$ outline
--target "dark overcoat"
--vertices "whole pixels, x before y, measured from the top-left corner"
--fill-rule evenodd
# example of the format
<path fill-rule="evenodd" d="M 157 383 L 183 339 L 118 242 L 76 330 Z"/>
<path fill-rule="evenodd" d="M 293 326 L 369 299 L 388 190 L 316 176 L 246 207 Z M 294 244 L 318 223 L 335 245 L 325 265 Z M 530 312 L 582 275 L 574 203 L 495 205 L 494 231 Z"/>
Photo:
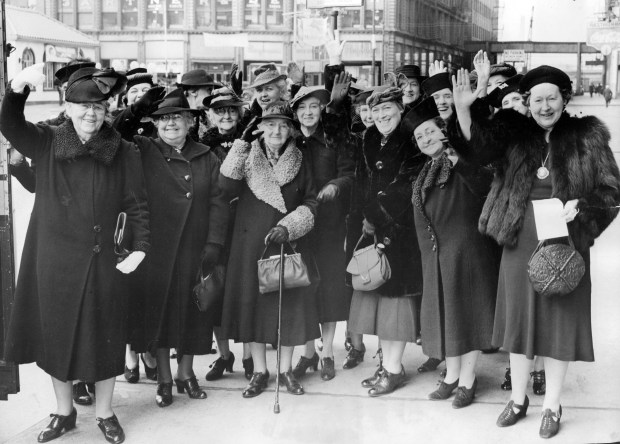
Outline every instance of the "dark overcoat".
<path fill-rule="evenodd" d="M 6 344 L 7 360 L 18 363 L 36 362 L 45 372 L 62 381 L 78 379 L 89 381 L 105 380 L 123 373 L 126 337 L 127 303 L 131 295 L 126 284 L 127 277 L 117 270 L 113 239 L 118 212 L 127 212 L 128 229 L 133 233 L 132 250 L 148 251 L 149 247 L 149 214 L 139 152 L 133 144 L 123 141 L 118 133 L 106 124 L 89 142 L 81 144 L 70 119 L 56 128 L 41 124 L 35 125 L 25 121 L 23 110 L 27 94 L 19 94 L 9 91 L 4 98 L 0 115 L 0 130 L 26 156 L 36 161 L 36 197 L 26 237 Z"/>
<path fill-rule="evenodd" d="M 201 253 L 208 242 L 223 246 L 227 229 L 228 205 L 218 185 L 220 163 L 214 153 L 206 146 L 193 141 L 188 137 L 180 154 L 161 139 L 152 139 L 136 135 L 134 139 L 142 154 L 142 159 L 151 216 L 152 252 L 145 261 L 141 276 L 144 280 L 140 287 L 143 291 L 145 326 L 144 335 L 148 349 L 174 347 L 181 354 L 205 354 L 211 352 L 212 320 L 210 312 L 200 312 L 192 300 L 192 290 L 201 261 Z"/>
<path fill-rule="evenodd" d="M 298 251 L 303 255 L 310 270 L 313 262 L 310 251 L 303 238 L 313 227 L 316 211 L 316 192 L 310 164 L 292 141 L 285 148 L 275 167 L 271 166 L 260 143 L 255 141 L 250 149 L 243 140 L 237 140 L 221 167 L 221 185 L 229 197 L 239 197 L 227 271 L 222 324 L 222 336 L 240 342 L 277 343 L 278 292 L 259 294 L 257 264 L 265 248 L 265 238 L 270 229 L 278 225 L 286 226 L 291 241 L 296 241 Z M 282 344 L 286 346 L 301 345 L 320 336 L 315 289 L 311 286 L 284 290 L 282 309 Z M 267 251 L 267 256 L 279 254 L 279 246 L 275 245 Z"/>
<path fill-rule="evenodd" d="M 319 191 L 327 185 L 334 185 L 337 189 L 337 195 L 333 200 L 319 202 L 315 224 L 310 236 L 321 278 L 317 288 L 320 322 L 335 322 L 348 319 L 351 297 L 351 288 L 346 286 L 346 259 L 344 247 L 346 232 L 346 218 L 350 204 L 350 196 L 354 175 L 354 163 L 343 136 L 346 132 L 341 128 L 319 125 L 309 137 L 300 136 L 297 141 L 297 145 L 311 163 L 315 185 Z"/>

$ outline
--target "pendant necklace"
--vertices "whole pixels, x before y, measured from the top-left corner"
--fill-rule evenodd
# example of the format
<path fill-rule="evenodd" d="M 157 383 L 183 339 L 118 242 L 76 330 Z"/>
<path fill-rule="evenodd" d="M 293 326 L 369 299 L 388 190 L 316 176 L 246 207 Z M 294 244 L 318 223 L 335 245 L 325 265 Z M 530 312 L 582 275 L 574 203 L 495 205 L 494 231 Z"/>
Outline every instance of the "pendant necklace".
<path fill-rule="evenodd" d="M 550 154 L 550 149 L 542 162 L 542 166 L 537 169 L 536 175 L 538 179 L 542 180 L 546 179 L 549 175 L 549 171 L 545 166 Z"/>

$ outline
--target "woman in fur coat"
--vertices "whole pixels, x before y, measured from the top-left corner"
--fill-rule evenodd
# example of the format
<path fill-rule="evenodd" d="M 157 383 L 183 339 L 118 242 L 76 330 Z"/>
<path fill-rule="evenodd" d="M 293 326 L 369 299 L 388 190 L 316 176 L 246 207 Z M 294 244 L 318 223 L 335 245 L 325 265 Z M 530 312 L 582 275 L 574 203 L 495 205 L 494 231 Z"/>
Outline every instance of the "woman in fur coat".
<path fill-rule="evenodd" d="M 309 251 L 304 238 L 314 226 L 317 203 L 317 194 L 310 163 L 296 146 L 294 135 L 297 123 L 293 119 L 293 114 L 286 102 L 276 101 L 265 108 L 262 117 L 251 122 L 241 139 L 236 140 L 221 167 L 220 184 L 229 199 L 239 197 L 227 270 L 222 319 L 222 337 L 249 344 L 255 370 L 249 384 L 242 393 L 244 399 L 258 396 L 267 386 L 269 375 L 266 365 L 266 344 L 275 344 L 277 340 L 278 306 L 278 291 L 259 294 L 257 263 L 265 251 L 266 257 L 280 253 L 280 244 L 296 241 L 298 251 L 303 255 Z M 316 289 L 311 286 L 284 290 L 282 302 L 282 320 L 281 333 L 282 355 L 279 371 L 281 383 L 286 385 L 288 393 L 302 395 L 305 391 L 292 372 L 292 356 L 295 345 L 301 345 L 320 336 L 316 294 Z M 309 268 L 312 260 L 305 258 Z"/>
<path fill-rule="evenodd" d="M 495 163 L 496 173 L 479 221 L 479 230 L 495 239 L 503 248 L 500 270 L 493 342 L 509 352 L 512 372 L 512 393 L 510 401 L 497 420 L 499 427 L 511 426 L 526 414 L 529 402 L 525 392 L 534 355 L 543 356 L 547 384 L 539 435 L 547 439 L 558 433 L 562 411 L 559 400 L 569 361 L 594 361 L 591 322 L 591 291 L 589 249 L 595 240 L 617 215 L 616 205 L 620 202 L 620 172 L 609 145 L 610 134 L 605 125 L 595 117 L 572 118 L 564 110 L 571 96 L 571 81 L 565 73 L 554 67 L 542 66 L 527 72 L 520 84 L 520 91 L 525 94 L 532 118 L 526 117 L 512 110 L 500 110 L 493 119 L 471 117 L 469 110 L 476 96 L 469 87 L 469 79 L 466 72 L 459 73 L 455 92 L 460 128 L 466 138 L 470 138 L 469 146 L 464 155 L 482 164 Z M 526 265 L 538 242 L 533 212 L 532 200 L 552 198 L 559 198 L 564 204 L 562 215 L 566 220 L 571 238 L 586 262 L 586 272 L 575 291 L 561 297 L 547 297 L 536 294 L 529 281 Z M 485 56 L 477 68 L 488 69 L 488 61 Z"/>

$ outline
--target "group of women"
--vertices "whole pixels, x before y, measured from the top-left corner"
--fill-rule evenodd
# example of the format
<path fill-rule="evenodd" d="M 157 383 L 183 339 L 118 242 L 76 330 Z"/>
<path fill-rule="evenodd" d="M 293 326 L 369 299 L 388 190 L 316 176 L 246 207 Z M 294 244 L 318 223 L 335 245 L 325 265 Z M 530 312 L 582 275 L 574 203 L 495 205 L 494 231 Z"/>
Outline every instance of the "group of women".
<path fill-rule="evenodd" d="M 535 68 L 521 78 L 510 78 L 481 52 L 475 57 L 477 83 L 462 69 L 453 77 L 437 62 L 426 79 L 414 65 L 400 67 L 386 86 L 357 90 L 345 71 L 328 79 L 329 87 L 295 87 L 290 98 L 285 75 L 267 67 L 254 79 L 255 100 L 246 104 L 233 89 L 221 88 L 202 99 L 212 127 L 191 138 L 200 109 L 190 106 L 182 87 L 166 94 L 141 69 L 124 75 L 91 67 L 77 67 L 66 82 L 66 121 L 58 126 L 28 123 L 22 115 L 30 84 L 37 83 L 36 70 L 26 69 L 14 79 L 0 110 L 0 130 L 19 151 L 36 162 L 36 199 L 26 241 L 7 342 L 7 359 L 19 363 L 36 362 L 51 377 L 59 406 L 38 442 L 53 440 L 75 426 L 71 381 L 95 382 L 97 422 L 108 442 L 123 443 L 125 434 L 111 408 L 115 377 L 123 372 L 130 383 L 139 377 L 137 353 L 141 353 L 147 376 L 157 380 L 156 404 L 164 408 L 173 402 L 172 387 L 194 399 L 207 398 L 193 370 L 193 356 L 210 353 L 214 329 L 220 354 L 205 379 L 217 380 L 234 366 L 228 340 L 244 343 L 243 365 L 248 383 L 241 396 L 258 397 L 269 384 L 266 346 L 278 343 L 278 309 L 282 310 L 280 381 L 290 394 L 303 395 L 302 377 L 311 367 L 327 382 L 336 376 L 333 345 L 336 322 L 346 321 L 349 352 L 343 368 L 353 368 L 364 359 L 363 334 L 378 336 L 380 367 L 361 383 L 372 398 L 393 392 L 407 380 L 402 360 L 406 344 L 420 339 L 429 361 L 446 361 L 446 375 L 429 400 L 452 399 L 454 409 L 472 404 L 478 386 L 475 371 L 479 351 L 500 347 L 510 353 L 512 398 L 497 420 L 498 427 L 511 426 L 526 414 L 529 405 L 526 388 L 534 356 L 543 362 L 547 377 L 540 436 L 548 439 L 558 433 L 561 415 L 560 394 L 569 361 L 593 361 L 590 309 L 589 247 L 616 215 L 620 194 L 620 172 L 609 147 L 609 132 L 596 117 L 572 118 L 564 111 L 571 94 L 570 78 L 549 65 Z M 527 277 L 527 262 L 537 243 L 531 200 L 559 197 L 570 235 L 588 268 L 578 287 L 566 297 L 543 297 L 535 293 Z M 259 293 L 257 260 L 279 253 L 281 244 L 301 254 L 309 268 L 310 286 L 286 289 L 279 308 L 277 292 Z M 392 276 L 371 292 L 349 288 L 345 269 L 354 249 L 374 246 L 388 260 Z M 222 304 L 206 312 L 198 311 L 191 296 L 197 270 L 225 266 L 225 286 Z M 108 100 L 128 83 L 126 109 L 108 120 Z M 125 245 L 114 245 L 119 213 L 126 215 Z M 170 364 L 170 349 L 175 348 L 178 365 L 174 376 Z M 294 346 L 304 347 L 298 363 L 293 367 Z M 320 356 L 315 347 L 316 338 L 322 338 Z"/>

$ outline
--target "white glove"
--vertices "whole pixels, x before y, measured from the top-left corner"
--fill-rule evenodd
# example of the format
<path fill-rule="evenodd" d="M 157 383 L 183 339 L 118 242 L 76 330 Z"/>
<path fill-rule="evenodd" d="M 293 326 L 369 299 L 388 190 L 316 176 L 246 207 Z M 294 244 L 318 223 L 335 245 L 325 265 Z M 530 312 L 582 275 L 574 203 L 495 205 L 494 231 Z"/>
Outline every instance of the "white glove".
<path fill-rule="evenodd" d="M 145 257 L 145 252 L 141 251 L 135 251 L 128 254 L 130 255 L 117 265 L 116 268 L 124 274 L 128 274 L 134 271 L 139 265 Z"/>
<path fill-rule="evenodd" d="M 341 64 L 343 50 L 345 45 L 348 42 L 345 40 L 341 42 L 339 38 L 339 30 L 335 30 L 333 33 L 333 38 L 325 43 L 325 48 L 328 54 L 329 65 L 337 65 Z"/>
<path fill-rule="evenodd" d="M 44 63 L 39 63 L 30 66 L 26 68 L 17 74 L 12 81 L 11 86 L 12 90 L 17 93 L 22 93 L 26 85 L 42 85 L 46 78 L 43 72 Z"/>

